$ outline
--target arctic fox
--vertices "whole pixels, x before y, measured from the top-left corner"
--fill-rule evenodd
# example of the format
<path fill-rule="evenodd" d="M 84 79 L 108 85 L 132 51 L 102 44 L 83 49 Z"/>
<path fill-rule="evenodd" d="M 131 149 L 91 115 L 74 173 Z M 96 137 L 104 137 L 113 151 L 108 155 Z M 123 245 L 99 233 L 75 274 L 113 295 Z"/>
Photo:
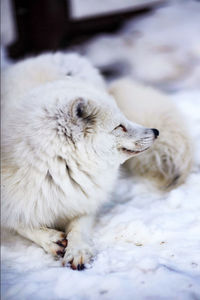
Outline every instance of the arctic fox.
<path fill-rule="evenodd" d="M 150 147 L 159 134 L 158 130 L 153 128 L 147 128 L 127 120 L 117 106 L 113 97 L 109 95 L 102 79 L 95 68 L 86 60 L 77 55 L 56 53 L 43 55 L 20 62 L 8 69 L 2 76 L 2 166 L 2 224 L 43 247 L 46 252 L 63 256 L 63 265 L 70 264 L 73 269 L 83 270 L 85 264 L 89 262 L 93 254 L 93 250 L 90 239 L 93 220 L 98 209 L 103 203 L 109 200 L 109 194 L 115 183 L 118 173 L 119 166 L 131 157 L 136 156 Z"/>

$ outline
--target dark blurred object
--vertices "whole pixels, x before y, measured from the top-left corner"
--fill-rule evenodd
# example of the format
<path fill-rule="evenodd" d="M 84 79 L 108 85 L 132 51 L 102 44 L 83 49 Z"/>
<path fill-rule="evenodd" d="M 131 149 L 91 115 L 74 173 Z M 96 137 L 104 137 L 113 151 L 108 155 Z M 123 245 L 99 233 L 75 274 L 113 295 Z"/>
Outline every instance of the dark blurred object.
<path fill-rule="evenodd" d="M 12 0 L 16 22 L 17 41 L 8 47 L 8 53 L 11 58 L 18 58 L 28 54 L 34 54 L 49 50 L 56 51 L 56 50 L 80 43 L 94 35 L 101 32 L 111 32 L 119 28 L 119 27 L 124 20 L 142 13 L 146 13 L 152 10 L 156 6 L 164 2 L 163 0 L 156 0 L 147 2 L 136 6 L 130 9 L 117 12 L 84 17 L 82 18 L 73 18 L 70 2 L 74 0 Z"/>

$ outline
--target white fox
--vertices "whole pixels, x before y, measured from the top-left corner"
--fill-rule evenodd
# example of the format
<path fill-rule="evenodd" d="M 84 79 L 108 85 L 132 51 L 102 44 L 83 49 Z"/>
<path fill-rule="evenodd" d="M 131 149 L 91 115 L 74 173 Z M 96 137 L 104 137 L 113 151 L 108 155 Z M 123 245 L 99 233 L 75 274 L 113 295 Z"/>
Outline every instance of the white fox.
<path fill-rule="evenodd" d="M 96 69 L 92 67 L 88 61 L 76 55 L 56 53 L 43 55 L 20 62 L 8 69 L 2 76 L 2 127 L 3 131 L 2 140 L 2 217 L 4 225 L 41 246 L 49 253 L 63 256 L 63 265 L 70 263 L 73 269 L 83 270 L 85 264 L 89 262 L 93 254 L 93 249 L 90 242 L 93 219 L 100 205 L 107 201 L 117 178 L 119 166 L 131 157 L 136 156 L 150 147 L 158 136 L 158 130 L 144 127 L 127 120 L 118 108 L 112 96 L 108 94 L 103 80 Z"/>

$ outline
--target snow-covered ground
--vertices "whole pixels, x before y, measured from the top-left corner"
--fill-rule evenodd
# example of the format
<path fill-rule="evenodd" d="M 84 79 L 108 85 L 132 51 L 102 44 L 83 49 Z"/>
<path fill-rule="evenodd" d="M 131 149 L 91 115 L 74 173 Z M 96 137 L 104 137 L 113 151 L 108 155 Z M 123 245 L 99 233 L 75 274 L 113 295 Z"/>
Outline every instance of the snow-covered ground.
<path fill-rule="evenodd" d="M 80 51 L 85 53 L 95 64 L 101 67 L 118 65 L 122 67 L 121 73 L 151 84 L 168 92 L 185 116 L 191 134 L 194 140 L 194 165 L 192 171 L 185 184 L 166 194 L 161 193 L 153 189 L 148 182 L 136 179 L 123 177 L 118 183 L 112 197 L 113 201 L 101 211 L 94 229 L 94 243 L 97 253 L 93 263 L 89 269 L 79 272 L 60 266 L 60 261 L 55 261 L 40 248 L 34 244 L 18 236 L 9 234 L 2 230 L 2 299 L 24 300 L 46 299 L 95 300 L 99 299 L 106 300 L 174 299 L 178 300 L 193 299 L 200 299 L 200 144 L 200 34 L 200 24 L 199 20 L 200 12 L 200 2 L 182 1 L 174 1 L 169 6 L 162 8 L 148 17 L 129 22 L 118 34 L 95 38 L 89 45 L 85 45 Z"/>

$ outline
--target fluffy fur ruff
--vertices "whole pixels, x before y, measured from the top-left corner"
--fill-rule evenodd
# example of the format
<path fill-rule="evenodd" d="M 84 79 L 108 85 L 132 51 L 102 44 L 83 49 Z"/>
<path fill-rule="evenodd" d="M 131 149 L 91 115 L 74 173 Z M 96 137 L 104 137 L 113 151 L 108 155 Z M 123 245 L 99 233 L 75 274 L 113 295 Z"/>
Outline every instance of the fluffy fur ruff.
<path fill-rule="evenodd" d="M 187 131 L 185 123 L 180 113 L 177 109 L 174 103 L 172 103 L 168 97 L 160 92 L 148 86 L 140 84 L 129 79 L 125 78 L 114 82 L 110 87 L 110 92 L 114 97 L 119 107 L 128 119 L 135 122 L 138 122 L 144 126 L 159 128 L 160 134 L 158 141 L 148 150 L 144 153 L 127 161 L 125 165 L 131 172 L 134 175 L 140 175 L 153 181 L 157 186 L 163 190 L 174 188 L 177 185 L 183 183 L 190 171 L 192 163 L 192 143 Z"/>

